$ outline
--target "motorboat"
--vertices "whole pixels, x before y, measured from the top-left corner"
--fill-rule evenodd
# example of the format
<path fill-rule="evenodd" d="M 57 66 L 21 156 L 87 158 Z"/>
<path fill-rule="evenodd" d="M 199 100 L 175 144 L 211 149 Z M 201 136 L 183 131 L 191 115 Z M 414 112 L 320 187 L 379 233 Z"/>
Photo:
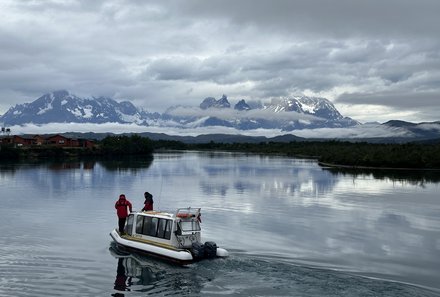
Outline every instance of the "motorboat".
<path fill-rule="evenodd" d="M 124 232 L 120 233 L 117 229 L 111 231 L 110 235 L 120 248 L 139 252 L 146 253 L 182 264 L 188 264 L 200 260 L 209 258 L 224 257 L 228 257 L 228 251 L 217 246 L 216 242 L 208 241 L 202 244 L 201 233 L 201 208 L 179 208 L 173 213 L 158 211 L 140 211 L 130 213 L 126 221 Z"/>

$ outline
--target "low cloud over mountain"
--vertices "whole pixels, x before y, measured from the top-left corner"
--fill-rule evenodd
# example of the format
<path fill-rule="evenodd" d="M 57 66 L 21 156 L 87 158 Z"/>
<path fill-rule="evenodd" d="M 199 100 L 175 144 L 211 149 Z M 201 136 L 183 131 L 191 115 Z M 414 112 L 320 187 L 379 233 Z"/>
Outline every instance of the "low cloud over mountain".
<path fill-rule="evenodd" d="M 42 96 L 31 103 L 19 104 L 12 107 L 0 118 L 1 125 L 12 127 L 13 133 L 56 133 L 72 131 L 85 132 L 109 132 L 118 133 L 131 132 L 138 133 L 147 131 L 161 134 L 195 136 L 203 134 L 237 134 L 249 136 L 262 136 L 271 137 L 290 134 L 305 138 L 332 139 L 358 139 L 363 141 L 400 142 L 419 140 L 440 139 L 440 122 L 416 123 L 394 120 L 382 124 L 378 123 L 361 124 L 350 118 L 343 116 L 328 99 L 302 96 L 285 99 L 276 99 L 264 104 L 258 101 L 247 101 L 240 98 L 231 103 L 225 95 L 218 99 L 211 97 L 206 98 L 197 106 L 174 106 L 169 108 L 162 114 L 148 112 L 135 106 L 129 101 L 118 102 L 106 97 L 81 98 L 66 91 L 57 91 Z"/>
<path fill-rule="evenodd" d="M 225 94 L 219 100 L 212 97 L 205 98 L 198 107 L 179 106 L 171 107 L 163 114 L 151 113 L 136 107 L 129 101 L 118 102 L 110 98 L 103 97 L 93 98 L 81 98 L 66 91 L 57 91 L 42 96 L 31 103 L 19 104 L 12 107 L 0 118 L 0 122 L 10 125 L 61 123 L 93 123 L 97 124 L 108 123 L 134 124 L 146 126 L 192 128 L 213 126 L 228 127 L 240 130 L 267 129 L 278 129 L 286 131 L 309 128 L 339 128 L 357 126 L 358 122 L 350 118 L 343 117 L 331 102 L 323 98 L 307 97 L 303 96 L 286 99 L 273 100 L 269 103 L 264 104 L 253 102 L 248 103 L 244 100 L 239 100 L 237 104 L 232 105 Z"/>

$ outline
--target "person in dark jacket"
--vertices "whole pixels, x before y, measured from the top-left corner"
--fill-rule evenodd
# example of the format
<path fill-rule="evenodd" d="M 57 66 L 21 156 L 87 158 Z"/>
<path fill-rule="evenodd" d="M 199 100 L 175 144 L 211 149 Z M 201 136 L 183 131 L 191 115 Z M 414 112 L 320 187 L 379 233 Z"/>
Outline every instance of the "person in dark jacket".
<path fill-rule="evenodd" d="M 145 192 L 144 195 L 145 199 L 144 203 L 144 207 L 143 207 L 142 211 L 146 211 L 153 210 L 153 203 L 154 203 L 153 199 L 153 195 L 148 192 Z"/>
<path fill-rule="evenodd" d="M 132 212 L 132 204 L 126 198 L 124 194 L 121 194 L 115 204 L 115 207 L 117 211 L 117 215 L 119 219 L 119 232 L 122 234 L 124 230 L 125 223 L 129 213 Z"/>

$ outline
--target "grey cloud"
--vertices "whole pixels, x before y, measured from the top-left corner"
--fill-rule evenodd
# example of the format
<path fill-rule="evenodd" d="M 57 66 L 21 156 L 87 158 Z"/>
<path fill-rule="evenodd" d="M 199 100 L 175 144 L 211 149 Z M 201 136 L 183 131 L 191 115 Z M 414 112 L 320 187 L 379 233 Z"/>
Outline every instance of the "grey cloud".
<path fill-rule="evenodd" d="M 256 130 L 240 131 L 232 128 L 224 127 L 208 127 L 189 129 L 185 129 L 169 127 L 150 127 L 140 126 L 133 124 L 118 124 L 112 123 L 100 124 L 55 123 L 48 125 L 38 125 L 30 124 L 22 126 L 14 126 L 9 128 L 15 133 L 30 134 L 53 133 L 58 133 L 67 131 L 88 132 L 92 131 L 99 132 L 106 132 L 111 131 L 114 133 L 124 133 L 128 132 L 139 133 L 147 131 L 157 133 L 165 133 L 171 135 L 182 135 L 195 136 L 203 134 L 215 133 L 234 134 L 239 134 L 251 136 L 260 136 L 273 137 L 279 135 L 285 135 L 286 133 L 280 130 L 260 129 Z M 399 137 L 404 137 L 411 136 L 408 132 L 399 128 L 395 128 L 379 125 L 372 124 L 368 125 L 364 125 L 351 128 L 336 128 L 306 129 L 295 131 L 294 135 L 307 138 L 326 138 L 330 139 L 337 138 Z M 432 125 L 428 125 L 433 129 Z"/>
<path fill-rule="evenodd" d="M 354 138 L 389 137 L 408 137 L 412 134 L 405 130 L 399 128 L 395 128 L 372 124 L 370 125 L 357 126 L 352 128 L 337 128 L 329 129 L 331 128 L 309 129 L 295 131 L 295 135 L 300 137 L 311 138 L 325 138 L 329 139 L 338 138 Z"/>
<path fill-rule="evenodd" d="M 221 83 L 223 77 L 230 75 L 234 71 L 233 64 L 226 62 L 220 57 L 211 58 L 203 60 L 193 57 L 172 57 L 153 61 L 147 68 L 146 72 L 158 80 L 176 80 L 201 81 L 212 80 Z"/>
<path fill-rule="evenodd" d="M 54 1 L 6 1 L 0 12 L 0 114 L 12 104 L 26 102 L 52 90 L 67 89 L 78 95 L 97 96 L 103 95 L 132 100 L 137 105 L 153 111 L 162 111 L 174 104 L 198 105 L 203 98 L 224 93 L 238 98 L 267 100 L 273 97 L 287 97 L 312 91 L 320 96 L 329 94 L 329 99 L 355 106 L 363 104 L 377 104 L 397 109 L 411 108 L 414 117 L 435 116 L 431 110 L 436 110 L 436 94 L 440 93 L 440 42 L 438 37 L 440 1 L 432 0 L 411 1 L 407 0 L 378 1 L 324 0 L 273 1 L 255 0 L 211 0 L 115 1 L 58 0 Z M 410 101 L 412 96 L 418 100 L 420 107 Z"/>
<path fill-rule="evenodd" d="M 382 92 L 370 93 L 361 93 L 343 94 L 337 98 L 337 102 L 355 104 L 357 102 L 360 104 L 383 105 L 392 107 L 415 108 L 426 107 L 424 108 L 439 107 L 440 99 L 440 92 L 424 92 L 410 93 L 398 91 L 391 92 L 387 91 Z"/>
<path fill-rule="evenodd" d="M 337 1 L 317 0 L 277 0 L 275 6 L 273 1 L 261 0 L 244 0 L 240 1 L 226 0 L 203 1 L 199 0 L 191 0 L 180 3 L 179 9 L 188 15 L 199 17 L 227 19 L 241 25 L 254 25 L 263 30 L 280 30 L 284 32 L 291 32 L 304 36 L 310 35 L 315 36 L 339 37 L 376 36 L 404 36 L 429 37 L 436 33 L 440 23 L 438 12 L 440 8 L 440 3 L 435 0 L 423 0 L 415 2 L 411 0 L 397 0 L 383 1 L 377 0 L 363 1 L 341 0 Z"/>
<path fill-rule="evenodd" d="M 322 47 L 320 42 L 297 46 L 292 46 L 287 49 L 268 51 L 261 53 L 256 53 L 250 52 L 245 54 L 235 55 L 224 54 L 211 56 L 207 59 L 201 59 L 194 57 L 179 56 L 153 60 L 148 65 L 144 74 L 158 80 L 182 80 L 198 82 L 210 80 L 219 84 L 230 84 L 239 83 L 245 81 L 254 81 L 260 83 L 260 88 L 264 87 L 264 83 L 269 84 L 270 81 L 275 82 L 274 88 L 281 88 L 277 84 L 280 80 L 285 81 L 289 81 L 290 85 L 298 79 L 302 81 L 313 81 L 319 84 L 320 82 L 313 77 L 307 78 L 309 75 L 318 76 L 325 73 L 326 77 L 321 80 L 324 84 L 333 65 L 327 58 L 332 50 L 331 46 Z M 327 87 L 334 84 L 336 82 L 330 82 Z M 322 89 L 317 86 L 313 89 Z M 281 89 L 286 89 L 284 84 Z"/>

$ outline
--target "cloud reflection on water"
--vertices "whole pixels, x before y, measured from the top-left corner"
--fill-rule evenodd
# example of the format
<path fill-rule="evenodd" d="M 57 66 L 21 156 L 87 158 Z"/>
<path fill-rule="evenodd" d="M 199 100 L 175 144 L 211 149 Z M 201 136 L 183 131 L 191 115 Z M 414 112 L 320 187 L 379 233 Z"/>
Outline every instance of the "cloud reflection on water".
<path fill-rule="evenodd" d="M 85 233 L 78 226 L 107 230 L 115 218 L 113 205 L 118 193 L 125 193 L 138 210 L 143 203 L 142 194 L 146 189 L 154 194 L 156 209 L 172 210 L 177 207 L 198 206 L 203 210 L 204 241 L 212 240 L 229 249 L 242 251 L 246 254 L 286 259 L 297 264 L 340 269 L 366 275 L 384 275 L 388 278 L 433 286 L 439 283 L 440 251 L 438 238 L 440 233 L 438 189 L 440 185 L 432 175 L 425 177 L 416 172 L 412 177 L 392 172 L 384 173 L 335 171 L 321 168 L 315 161 L 271 156 L 225 153 L 188 153 L 156 154 L 152 163 L 144 162 L 133 167 L 128 163 L 108 166 L 98 160 L 93 166 L 84 162 L 67 165 L 42 164 L 38 165 L 17 165 L 13 169 L 0 167 L 0 183 L 4 188 L 3 207 L 10 210 L 2 217 L 9 222 L 13 213 L 38 214 L 34 222 L 36 226 L 48 228 L 54 236 L 62 237 L 66 229 L 73 235 L 95 240 L 96 234 L 90 230 Z M 52 221 L 68 215 L 71 219 L 60 229 Z M 25 227 L 16 225 L 13 229 L 24 231 Z M 38 236 L 39 228 L 36 227 L 34 236 Z M 66 244 L 72 241 L 64 239 Z"/>

